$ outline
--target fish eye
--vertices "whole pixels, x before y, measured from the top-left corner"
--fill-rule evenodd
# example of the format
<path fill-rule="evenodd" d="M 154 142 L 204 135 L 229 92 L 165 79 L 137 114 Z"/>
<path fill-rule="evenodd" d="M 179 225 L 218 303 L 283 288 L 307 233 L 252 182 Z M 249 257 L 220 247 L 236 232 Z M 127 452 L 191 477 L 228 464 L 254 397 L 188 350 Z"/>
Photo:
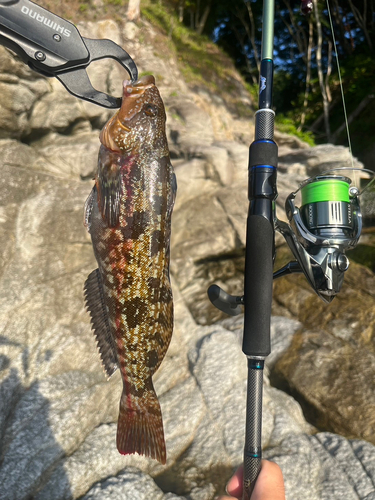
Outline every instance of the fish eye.
<path fill-rule="evenodd" d="M 158 112 L 158 108 L 155 105 L 151 104 L 145 104 L 144 107 L 144 111 L 146 115 L 153 117 L 157 116 Z"/>

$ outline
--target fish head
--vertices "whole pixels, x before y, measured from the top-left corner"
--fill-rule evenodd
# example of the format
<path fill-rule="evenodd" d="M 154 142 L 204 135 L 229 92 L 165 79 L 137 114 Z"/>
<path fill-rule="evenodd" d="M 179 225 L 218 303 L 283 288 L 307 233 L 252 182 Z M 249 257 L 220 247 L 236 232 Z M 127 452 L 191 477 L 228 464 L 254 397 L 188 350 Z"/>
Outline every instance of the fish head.
<path fill-rule="evenodd" d="M 162 99 L 156 86 L 154 77 L 150 75 L 146 75 L 133 84 L 130 80 L 125 80 L 123 86 L 123 96 L 121 108 L 107 123 L 102 130 L 100 137 L 102 144 L 112 151 L 117 151 L 125 154 L 138 153 L 140 148 L 152 150 L 157 154 L 162 153 L 167 147 L 165 133 L 165 129 L 166 115 Z"/>

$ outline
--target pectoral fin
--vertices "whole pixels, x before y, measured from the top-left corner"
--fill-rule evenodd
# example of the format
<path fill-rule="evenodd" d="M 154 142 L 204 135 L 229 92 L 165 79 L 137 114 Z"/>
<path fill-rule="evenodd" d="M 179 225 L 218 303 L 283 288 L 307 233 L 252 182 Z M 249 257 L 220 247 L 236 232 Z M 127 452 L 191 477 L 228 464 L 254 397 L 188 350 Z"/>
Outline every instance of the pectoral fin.
<path fill-rule="evenodd" d="M 96 181 L 96 185 L 98 192 L 98 197 L 99 209 L 103 218 L 109 227 L 117 227 L 119 223 L 120 209 L 120 203 L 122 194 L 121 163 L 123 160 L 119 154 L 113 151 L 108 150 L 103 144 L 100 149 L 98 163 L 98 175 Z"/>
<path fill-rule="evenodd" d="M 84 285 L 86 307 L 91 317 L 91 321 L 99 352 L 103 367 L 108 377 L 111 377 L 118 367 L 117 360 L 116 348 L 111 331 L 104 299 L 104 292 L 99 268 L 90 273 Z"/>
<path fill-rule="evenodd" d="M 96 199 L 96 186 L 94 186 L 94 187 L 90 193 L 85 203 L 84 210 L 84 225 L 88 232 L 90 233 L 91 225 L 91 215 L 93 207 L 94 200 Z"/>

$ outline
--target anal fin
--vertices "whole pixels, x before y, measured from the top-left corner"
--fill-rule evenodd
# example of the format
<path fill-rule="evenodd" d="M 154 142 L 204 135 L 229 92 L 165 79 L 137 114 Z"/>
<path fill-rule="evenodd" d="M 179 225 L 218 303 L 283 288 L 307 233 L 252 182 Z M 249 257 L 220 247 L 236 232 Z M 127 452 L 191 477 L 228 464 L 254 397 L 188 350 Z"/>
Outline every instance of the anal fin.
<path fill-rule="evenodd" d="M 91 317 L 91 322 L 97 344 L 103 367 L 108 377 L 111 377 L 118 367 L 117 363 L 116 346 L 111 331 L 104 299 L 104 291 L 99 269 L 96 269 L 90 273 L 85 283 L 84 289 L 85 291 L 85 301 L 86 307 Z"/>

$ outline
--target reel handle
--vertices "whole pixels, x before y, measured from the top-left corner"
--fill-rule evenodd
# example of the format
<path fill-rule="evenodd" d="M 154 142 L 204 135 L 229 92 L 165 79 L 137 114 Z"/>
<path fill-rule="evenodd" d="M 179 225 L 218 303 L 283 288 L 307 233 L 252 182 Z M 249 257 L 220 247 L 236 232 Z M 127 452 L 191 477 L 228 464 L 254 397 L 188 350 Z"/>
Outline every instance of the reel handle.
<path fill-rule="evenodd" d="M 241 304 L 243 304 L 243 297 L 235 296 L 229 294 L 222 289 L 217 285 L 213 284 L 208 288 L 207 292 L 209 299 L 214 306 L 218 309 L 227 314 L 231 316 L 235 316 L 241 314 L 242 312 Z"/>

